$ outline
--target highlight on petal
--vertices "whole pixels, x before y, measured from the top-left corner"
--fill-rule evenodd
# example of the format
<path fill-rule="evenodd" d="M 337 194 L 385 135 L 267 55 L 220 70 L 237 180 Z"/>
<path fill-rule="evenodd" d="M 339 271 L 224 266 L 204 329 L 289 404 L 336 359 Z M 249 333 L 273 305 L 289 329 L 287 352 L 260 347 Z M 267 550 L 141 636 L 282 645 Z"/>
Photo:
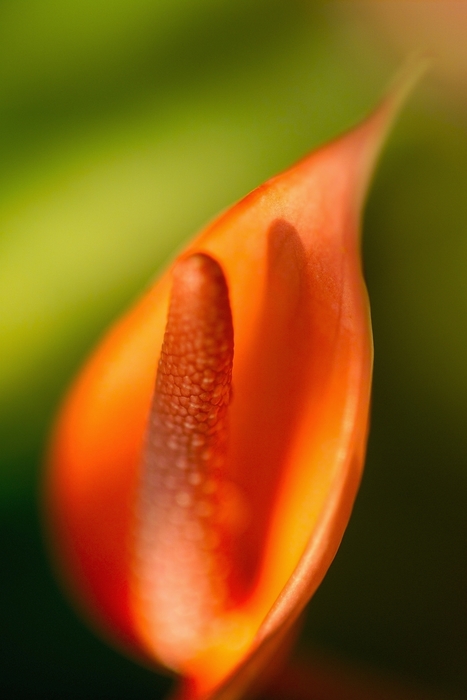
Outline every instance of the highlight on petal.
<path fill-rule="evenodd" d="M 97 628 L 116 644 L 147 662 L 166 666 L 185 678 L 179 698 L 237 698 L 286 647 L 305 604 L 320 583 L 339 546 L 359 484 L 366 442 L 372 365 L 371 329 L 359 253 L 360 212 L 381 142 L 416 72 L 412 68 L 376 111 L 357 128 L 315 152 L 289 170 L 267 182 L 220 217 L 188 245 L 182 255 L 105 337 L 71 390 L 58 421 L 52 443 L 46 491 L 49 527 L 59 566 L 79 605 Z"/>

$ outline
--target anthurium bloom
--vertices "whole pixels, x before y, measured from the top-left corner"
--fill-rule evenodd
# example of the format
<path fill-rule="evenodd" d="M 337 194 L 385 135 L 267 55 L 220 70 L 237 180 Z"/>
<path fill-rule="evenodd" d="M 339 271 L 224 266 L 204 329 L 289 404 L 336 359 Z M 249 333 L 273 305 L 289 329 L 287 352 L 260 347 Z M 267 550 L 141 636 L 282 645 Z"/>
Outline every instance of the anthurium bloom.
<path fill-rule="evenodd" d="M 53 436 L 47 485 L 47 506 L 49 527 L 60 567 L 81 608 L 103 634 L 134 655 L 177 672 L 184 678 L 180 698 L 237 698 L 291 636 L 302 609 L 322 579 L 341 541 L 360 480 L 366 442 L 372 363 L 372 346 L 368 307 L 359 254 L 360 212 L 378 150 L 408 84 L 404 81 L 364 123 L 252 192 L 198 235 L 158 281 L 112 329 L 86 365 L 65 403 Z"/>

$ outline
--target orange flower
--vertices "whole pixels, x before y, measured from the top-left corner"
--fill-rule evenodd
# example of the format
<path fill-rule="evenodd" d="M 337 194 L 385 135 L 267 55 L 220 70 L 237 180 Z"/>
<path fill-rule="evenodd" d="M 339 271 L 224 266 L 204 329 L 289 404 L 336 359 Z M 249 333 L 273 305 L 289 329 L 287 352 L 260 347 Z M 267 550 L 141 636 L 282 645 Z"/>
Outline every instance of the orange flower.
<path fill-rule="evenodd" d="M 197 236 L 173 265 L 107 335 L 79 377 L 64 406 L 54 435 L 47 486 L 47 507 L 50 530 L 63 574 L 84 612 L 105 635 L 133 655 L 165 666 L 184 676 L 180 698 L 237 698 L 290 637 L 296 620 L 323 577 L 337 549 L 348 520 L 361 475 L 367 431 L 372 355 L 369 315 L 359 255 L 360 212 L 378 149 L 409 83 L 405 80 L 362 125 L 304 159 L 296 166 L 258 188 Z"/>

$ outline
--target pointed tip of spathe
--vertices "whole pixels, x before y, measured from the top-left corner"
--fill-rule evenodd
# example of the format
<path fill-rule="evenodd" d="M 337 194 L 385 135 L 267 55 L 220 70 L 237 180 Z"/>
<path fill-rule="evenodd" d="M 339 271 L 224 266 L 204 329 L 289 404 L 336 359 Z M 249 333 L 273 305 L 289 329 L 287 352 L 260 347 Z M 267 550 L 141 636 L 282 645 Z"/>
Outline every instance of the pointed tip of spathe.
<path fill-rule="evenodd" d="M 343 231 L 355 240 L 360 231 L 360 220 L 368 191 L 380 154 L 395 121 L 413 90 L 430 65 L 431 60 L 428 54 L 419 53 L 411 56 L 405 63 L 390 84 L 383 96 L 365 118 L 347 131 L 307 156 L 289 171 L 301 176 L 308 171 L 312 178 L 313 187 L 319 181 L 322 191 L 333 192 L 333 207 L 340 210 L 341 221 L 352 221 L 351 225 L 345 225 Z M 284 177 L 280 175 L 272 180 Z"/>
<path fill-rule="evenodd" d="M 427 71 L 431 63 L 431 57 L 425 53 L 419 53 L 411 55 L 391 82 L 383 97 L 365 120 L 338 139 L 335 143 L 341 148 L 346 144 L 347 148 L 342 149 L 348 153 L 349 175 L 352 179 L 352 183 L 349 189 L 352 194 L 350 199 L 353 203 L 357 216 L 361 212 L 377 162 L 388 135 L 407 100 L 420 80 Z"/>
<path fill-rule="evenodd" d="M 374 111 L 372 117 L 378 117 L 379 113 L 384 121 L 383 131 L 381 134 L 382 141 L 401 111 L 410 95 L 431 66 L 432 62 L 432 58 L 427 52 L 419 52 L 411 54 L 391 82 L 387 91 L 381 102 Z"/>

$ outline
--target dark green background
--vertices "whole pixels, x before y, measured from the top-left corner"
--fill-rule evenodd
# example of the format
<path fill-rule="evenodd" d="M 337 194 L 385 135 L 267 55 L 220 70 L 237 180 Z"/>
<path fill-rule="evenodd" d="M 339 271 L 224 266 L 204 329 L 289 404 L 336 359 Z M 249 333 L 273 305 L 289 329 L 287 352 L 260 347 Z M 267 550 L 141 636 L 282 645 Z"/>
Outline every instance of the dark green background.
<path fill-rule="evenodd" d="M 103 329 L 142 288 L 181 242 L 219 211 L 317 145 L 357 122 L 375 102 L 399 63 L 375 33 L 335 3 L 276 0 L 78 0 L 0 0 L 0 503 L 2 548 L 0 693 L 2 697 L 128 698 L 162 697 L 168 684 L 103 646 L 71 611 L 52 578 L 42 540 L 38 502 L 43 455 L 51 420 L 66 386 Z M 365 477 L 348 532 L 333 567 L 310 606 L 303 639 L 330 652 L 440 690 L 447 697 L 467 697 L 467 429 L 467 114 L 427 78 L 403 113 L 383 157 L 369 200 L 364 223 L 364 259 L 373 312 L 375 343 L 375 373 L 372 426 Z"/>

